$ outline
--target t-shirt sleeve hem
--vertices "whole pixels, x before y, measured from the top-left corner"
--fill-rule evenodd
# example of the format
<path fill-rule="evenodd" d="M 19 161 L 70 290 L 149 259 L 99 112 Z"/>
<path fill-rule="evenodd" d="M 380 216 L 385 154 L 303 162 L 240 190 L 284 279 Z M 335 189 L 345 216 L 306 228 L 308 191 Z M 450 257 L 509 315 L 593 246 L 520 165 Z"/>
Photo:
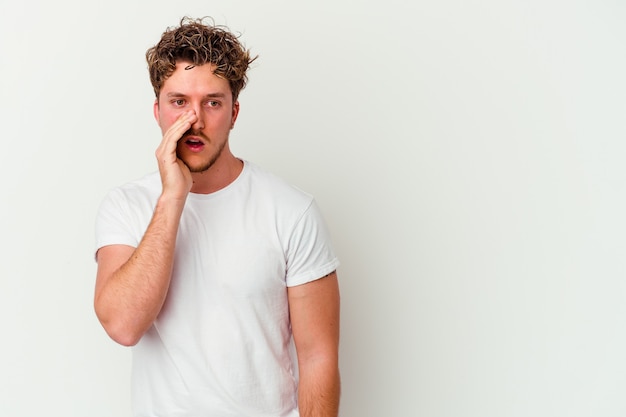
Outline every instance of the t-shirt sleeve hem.
<path fill-rule="evenodd" d="M 318 268 L 312 270 L 306 271 L 306 273 L 299 274 L 293 277 L 288 278 L 286 281 L 288 287 L 296 286 L 300 285 L 317 280 L 331 273 L 337 269 L 340 264 L 339 260 L 335 257 L 334 259 Z"/>
<path fill-rule="evenodd" d="M 94 253 L 94 260 L 98 261 L 97 260 L 97 253 L 99 249 L 105 246 L 116 245 L 124 245 L 133 247 L 137 247 L 137 242 L 127 236 L 119 235 L 117 236 L 110 236 L 106 239 L 103 239 L 96 242 Z"/>

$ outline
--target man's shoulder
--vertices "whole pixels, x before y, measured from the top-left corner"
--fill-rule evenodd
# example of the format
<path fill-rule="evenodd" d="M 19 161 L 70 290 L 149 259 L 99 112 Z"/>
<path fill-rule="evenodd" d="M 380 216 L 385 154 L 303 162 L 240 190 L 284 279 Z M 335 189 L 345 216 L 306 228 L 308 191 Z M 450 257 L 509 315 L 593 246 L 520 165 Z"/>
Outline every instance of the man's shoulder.
<path fill-rule="evenodd" d="M 158 172 L 152 172 L 143 176 L 114 187 L 109 192 L 109 198 L 122 198 L 129 201 L 138 200 L 152 200 L 158 197 L 162 187 L 159 174 Z"/>
<path fill-rule="evenodd" d="M 311 200 L 312 196 L 308 193 L 280 176 L 271 171 L 261 167 L 253 163 L 246 162 L 249 170 L 251 181 L 258 187 L 262 187 L 265 192 L 270 192 L 272 195 L 300 199 L 307 200 Z"/>
<path fill-rule="evenodd" d="M 161 185 L 160 177 L 158 171 L 154 171 L 143 175 L 143 176 L 129 181 L 119 186 L 119 188 L 128 189 L 144 189 L 149 190 L 156 189 L 160 189 Z"/>

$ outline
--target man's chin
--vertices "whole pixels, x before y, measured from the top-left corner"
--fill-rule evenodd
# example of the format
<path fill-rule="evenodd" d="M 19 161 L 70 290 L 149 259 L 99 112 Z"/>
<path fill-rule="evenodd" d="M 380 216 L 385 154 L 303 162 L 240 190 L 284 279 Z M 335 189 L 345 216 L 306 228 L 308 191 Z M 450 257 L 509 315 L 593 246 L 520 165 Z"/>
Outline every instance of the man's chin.
<path fill-rule="evenodd" d="M 211 167 L 212 163 L 190 163 L 183 160 L 183 163 L 189 168 L 190 172 L 195 173 L 201 173 L 206 171 Z"/>
<path fill-rule="evenodd" d="M 222 145 L 217 152 L 211 155 L 207 155 L 206 153 L 203 153 L 204 158 L 201 157 L 200 154 L 194 153 L 190 154 L 186 154 L 177 150 L 176 154 L 179 159 L 189 168 L 190 172 L 195 173 L 202 173 L 206 171 L 213 166 L 216 161 L 220 156 L 224 147 Z"/>
<path fill-rule="evenodd" d="M 214 161 L 191 161 L 185 158 L 178 158 L 187 166 L 191 173 L 201 173 L 206 171 L 212 166 Z"/>
<path fill-rule="evenodd" d="M 193 167 L 189 167 L 191 173 L 202 173 L 207 171 L 210 167 L 210 165 L 205 165 L 207 166 Z"/>

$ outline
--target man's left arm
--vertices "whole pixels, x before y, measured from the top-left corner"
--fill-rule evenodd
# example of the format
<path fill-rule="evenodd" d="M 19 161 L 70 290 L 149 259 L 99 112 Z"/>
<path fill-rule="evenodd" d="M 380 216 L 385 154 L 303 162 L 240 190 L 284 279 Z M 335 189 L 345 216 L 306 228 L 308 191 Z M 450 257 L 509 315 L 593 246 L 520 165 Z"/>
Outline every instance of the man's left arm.
<path fill-rule="evenodd" d="M 292 329 L 297 352 L 300 379 L 298 397 L 300 417 L 338 417 L 340 390 L 340 379 L 338 361 L 340 310 L 340 299 L 336 271 L 322 278 L 305 284 L 288 288 L 289 305 Z"/>

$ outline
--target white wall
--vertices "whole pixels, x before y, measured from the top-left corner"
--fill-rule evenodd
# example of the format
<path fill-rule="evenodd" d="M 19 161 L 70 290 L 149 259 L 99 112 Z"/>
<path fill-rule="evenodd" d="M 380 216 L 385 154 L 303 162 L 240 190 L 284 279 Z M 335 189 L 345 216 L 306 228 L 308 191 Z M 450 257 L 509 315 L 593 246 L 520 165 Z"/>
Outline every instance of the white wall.
<path fill-rule="evenodd" d="M 0 133 L 4 150 L 0 170 L 1 209 L 0 318 L 4 339 L 0 347 L 0 416 L 129 416 L 129 351 L 109 341 L 95 318 L 91 305 L 95 268 L 93 260 L 93 223 L 97 205 L 108 189 L 156 168 L 152 154 L 160 138 L 151 113 L 152 96 L 143 55 L 165 29 L 185 14 L 214 16 L 217 21 L 243 33 L 243 41 L 260 55 L 241 98 L 241 115 L 231 139 L 236 154 L 260 164 L 316 195 L 326 216 L 341 260 L 343 416 L 511 417 L 516 416 L 626 416 L 626 350 L 625 215 L 626 8 L 620 0 L 434 1 L 220 1 L 81 2 L 77 0 L 3 2 L 0 17 Z"/>

